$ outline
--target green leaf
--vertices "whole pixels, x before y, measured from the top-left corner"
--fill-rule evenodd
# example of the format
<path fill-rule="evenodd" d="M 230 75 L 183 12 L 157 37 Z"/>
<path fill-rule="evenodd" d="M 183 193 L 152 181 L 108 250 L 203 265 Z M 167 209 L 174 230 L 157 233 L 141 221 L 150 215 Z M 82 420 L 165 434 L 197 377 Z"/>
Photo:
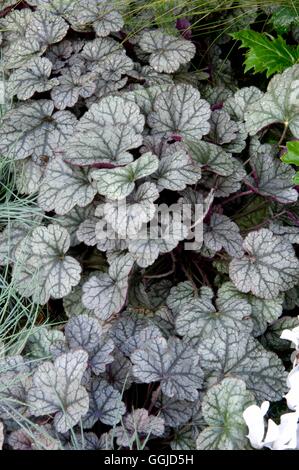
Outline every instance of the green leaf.
<path fill-rule="evenodd" d="M 215 385 L 209 389 L 203 401 L 202 408 L 204 418 L 208 426 L 202 431 L 197 440 L 197 450 L 240 450 L 246 448 L 246 426 L 242 417 L 243 410 L 250 404 L 254 402 L 254 395 L 246 389 L 246 385 L 242 380 L 234 378 L 225 378 L 219 384 Z"/>
<path fill-rule="evenodd" d="M 230 35 L 235 39 L 240 40 L 242 43 L 241 48 L 250 48 L 246 54 L 245 67 L 245 73 L 252 69 L 253 69 L 255 73 L 266 71 L 267 78 L 276 73 L 282 72 L 287 68 L 297 63 L 299 59 L 299 46 L 296 47 L 286 44 L 285 40 L 280 36 L 273 38 L 272 36 L 250 30 L 243 30 Z"/>
<path fill-rule="evenodd" d="M 294 4 L 293 8 L 290 6 L 284 6 L 277 9 L 272 15 L 270 21 L 276 31 L 280 34 L 286 33 L 286 32 L 290 31 L 291 27 L 295 25 L 295 27 L 299 25 L 299 15 Z"/>
<path fill-rule="evenodd" d="M 286 143 L 288 149 L 287 153 L 282 156 L 281 160 L 285 163 L 294 164 L 299 167 L 299 141 L 291 141 Z"/>

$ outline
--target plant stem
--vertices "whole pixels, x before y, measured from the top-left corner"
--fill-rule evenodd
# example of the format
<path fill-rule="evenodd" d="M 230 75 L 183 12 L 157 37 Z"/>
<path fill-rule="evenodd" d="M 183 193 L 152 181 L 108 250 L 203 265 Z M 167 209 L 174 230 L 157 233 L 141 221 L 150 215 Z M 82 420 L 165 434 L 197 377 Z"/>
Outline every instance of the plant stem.
<path fill-rule="evenodd" d="M 289 124 L 287 121 L 284 126 L 284 129 L 280 139 L 278 143 L 278 146 L 280 146 L 284 140 L 288 129 Z"/>
<path fill-rule="evenodd" d="M 151 403 L 148 410 L 148 414 L 150 414 L 156 403 L 160 393 L 161 389 L 161 385 L 159 385 L 159 387 L 153 392 L 152 397 Z"/>
<path fill-rule="evenodd" d="M 240 193 L 234 194 L 234 195 L 230 197 L 222 203 L 222 205 L 226 205 L 227 203 L 231 202 L 236 199 L 240 197 L 247 196 L 247 195 L 251 195 L 253 194 L 253 190 L 248 190 Z"/>

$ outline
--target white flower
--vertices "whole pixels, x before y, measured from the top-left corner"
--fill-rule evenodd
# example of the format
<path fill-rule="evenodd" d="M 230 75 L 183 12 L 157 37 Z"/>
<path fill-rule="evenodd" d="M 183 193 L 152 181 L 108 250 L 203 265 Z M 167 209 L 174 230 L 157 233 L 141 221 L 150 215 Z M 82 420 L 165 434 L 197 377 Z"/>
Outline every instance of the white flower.
<path fill-rule="evenodd" d="M 264 445 L 263 439 L 265 432 L 264 416 L 265 416 L 269 408 L 269 403 L 270 402 L 266 401 L 262 403 L 261 407 L 254 405 L 249 406 L 243 413 L 243 417 L 248 427 L 249 431 L 247 436 L 253 448 L 257 449 L 261 449 Z"/>
<path fill-rule="evenodd" d="M 298 412 L 289 413 L 282 415 L 280 424 L 278 425 L 271 419 L 268 420 L 266 437 L 265 434 L 265 423 L 264 418 L 269 408 L 269 402 L 263 402 L 261 406 L 253 405 L 249 406 L 243 413 L 243 417 L 248 427 L 249 431 L 247 436 L 253 448 L 260 449 L 263 447 L 267 447 L 273 450 L 295 449 L 297 446 Z"/>
<path fill-rule="evenodd" d="M 282 331 L 280 338 L 283 339 L 293 342 L 297 350 L 299 347 L 299 326 L 298 326 L 291 330 L 287 329 Z"/>
<path fill-rule="evenodd" d="M 297 445 L 298 414 L 297 411 L 293 413 L 287 413 L 282 415 L 280 424 L 278 425 L 269 418 L 268 424 L 268 428 L 266 436 L 263 445 L 273 450 L 296 449 Z"/>
<path fill-rule="evenodd" d="M 287 386 L 288 386 L 290 390 L 289 391 L 285 396 L 287 403 L 289 409 L 299 411 L 299 365 L 297 365 L 297 366 L 293 368 L 291 372 L 289 374 L 287 380 Z"/>

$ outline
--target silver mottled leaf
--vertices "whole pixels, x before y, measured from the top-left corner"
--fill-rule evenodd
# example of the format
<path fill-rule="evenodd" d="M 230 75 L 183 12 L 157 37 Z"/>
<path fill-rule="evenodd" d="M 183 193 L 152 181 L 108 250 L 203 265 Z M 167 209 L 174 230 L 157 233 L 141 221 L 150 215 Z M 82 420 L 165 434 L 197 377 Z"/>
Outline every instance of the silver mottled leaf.
<path fill-rule="evenodd" d="M 149 114 L 148 119 L 148 123 L 154 133 L 164 135 L 178 134 L 187 139 L 199 140 L 210 131 L 209 117 L 211 113 L 209 104 L 205 100 L 201 99 L 199 91 L 189 85 L 175 85 L 168 90 L 160 94 L 156 99 L 154 103 L 154 111 Z"/>
<path fill-rule="evenodd" d="M 142 349 L 137 350 L 130 356 L 133 363 L 133 375 L 139 380 L 146 383 L 160 381 L 162 393 L 171 398 L 174 397 L 180 399 L 194 401 L 198 398 L 198 393 L 197 389 L 201 388 L 203 376 L 202 371 L 198 363 L 198 359 L 194 354 L 194 350 L 176 337 L 171 338 L 167 341 L 161 337 L 146 343 Z"/>
<path fill-rule="evenodd" d="M 32 194 L 37 193 L 40 187 L 41 183 L 44 173 L 46 165 L 34 162 L 32 158 L 28 157 L 27 159 L 21 160 L 15 162 L 16 178 L 16 186 L 18 190 L 21 194 L 25 194 L 29 195 Z"/>
<path fill-rule="evenodd" d="M 196 295 L 196 290 L 195 292 L 194 287 L 190 281 L 180 282 L 177 286 L 172 287 L 166 301 L 167 305 L 176 315 L 180 313 L 184 307 L 192 301 Z"/>
<path fill-rule="evenodd" d="M 115 429 L 115 434 L 117 438 L 117 444 L 123 447 L 131 447 L 133 443 L 136 439 L 136 434 L 141 438 L 149 438 L 152 436 L 162 436 L 164 433 L 164 422 L 163 418 L 154 416 L 148 414 L 148 410 L 142 408 L 138 409 L 134 409 L 132 413 L 128 414 L 123 418 L 123 422 L 122 426 Z"/>
<path fill-rule="evenodd" d="M 259 336 L 264 333 L 268 325 L 275 321 L 282 313 L 283 295 L 273 299 L 262 299 L 253 295 L 249 293 L 245 294 L 241 292 L 230 282 L 227 282 L 221 285 L 221 290 L 223 298 L 230 299 L 234 299 L 234 301 L 240 300 L 244 300 L 250 304 L 252 309 L 251 316 L 253 323 L 253 336 Z"/>
<path fill-rule="evenodd" d="M 77 204 L 81 207 L 87 206 L 92 201 L 96 194 L 95 186 L 92 182 L 88 169 L 72 167 L 62 160 L 57 158 L 49 163 L 46 170 L 45 175 L 39 190 L 38 203 L 46 212 L 53 210 L 58 214 L 63 215 L 71 211 Z"/>
<path fill-rule="evenodd" d="M 7 83 L 7 92 L 10 97 L 17 96 L 21 100 L 27 100 L 33 96 L 36 92 L 40 93 L 48 91 L 58 84 L 58 79 L 49 79 L 51 74 L 52 66 L 51 62 L 46 58 L 37 57 L 28 62 L 22 67 L 18 69 L 11 74 Z"/>
<path fill-rule="evenodd" d="M 135 104 L 127 101 L 120 97 L 113 96 L 109 96 L 100 100 L 100 102 L 92 105 L 80 120 L 72 138 L 70 138 L 66 146 L 66 159 L 72 163 L 77 164 L 110 163 L 120 165 L 129 163 L 133 160 L 133 156 L 127 151 L 140 146 L 142 142 L 141 134 L 144 124 L 144 117 L 140 114 L 139 107 Z"/>
<path fill-rule="evenodd" d="M 56 83 L 56 87 L 52 89 L 51 96 L 57 109 L 63 110 L 68 107 L 72 107 L 76 104 L 80 97 L 87 98 L 91 96 L 96 91 L 96 77 L 94 73 L 82 74 L 80 67 L 71 67 L 70 69 L 63 73 Z"/>
<path fill-rule="evenodd" d="M 286 165 L 279 160 L 276 156 L 272 157 L 271 155 L 259 153 L 256 157 L 251 159 L 251 165 L 253 170 L 255 171 L 256 179 L 248 178 L 249 184 L 255 188 L 260 195 L 270 197 L 283 204 L 287 204 L 298 201 L 298 194 L 296 190 L 293 186 L 292 178 L 295 176 L 295 172 L 290 165 Z"/>
<path fill-rule="evenodd" d="M 75 115 L 67 111 L 59 111 L 52 114 L 54 110 L 54 105 L 52 101 L 48 100 L 40 100 L 36 101 L 30 101 L 11 110 L 5 115 L 0 132 L 0 152 L 17 160 L 26 158 L 32 155 L 36 157 L 53 157 L 65 143 L 68 138 L 72 135 L 76 121 Z"/>
<path fill-rule="evenodd" d="M 70 236 L 71 242 L 71 246 L 74 246 L 80 243 L 80 241 L 77 236 L 76 233 L 81 223 L 89 217 L 91 217 L 94 213 L 94 207 L 92 204 L 82 208 L 76 206 L 69 212 L 63 216 L 56 216 L 55 220 L 57 224 L 67 229 Z"/>
<path fill-rule="evenodd" d="M 96 215 L 104 217 L 106 221 L 117 234 L 119 235 L 120 239 L 134 238 L 140 230 L 142 225 L 153 219 L 156 211 L 156 207 L 154 203 L 159 197 L 159 193 L 155 184 L 149 182 L 145 182 L 139 186 L 137 190 L 130 194 L 126 200 L 118 201 L 107 200 L 102 209 L 99 206 L 96 211 Z M 102 227 L 102 222 L 96 224 L 96 233 L 97 241 L 100 242 L 99 234 Z"/>
<path fill-rule="evenodd" d="M 257 400 L 267 400 L 276 401 L 281 399 L 286 389 L 286 373 L 282 362 L 275 354 L 264 349 L 259 342 L 247 334 L 249 332 L 231 329 L 217 330 L 210 336 L 204 339 L 198 346 L 199 361 L 204 371 L 208 385 L 212 385 L 218 382 L 228 375 L 244 380 L 248 389 L 253 392 Z"/>
<path fill-rule="evenodd" d="M 246 126 L 250 135 L 254 135 L 260 130 L 274 123 L 281 123 L 289 127 L 295 137 L 299 137 L 299 122 L 298 99 L 299 64 L 286 69 L 282 74 L 277 74 L 270 80 L 266 94 L 257 101 L 250 105 L 245 113 Z"/>
<path fill-rule="evenodd" d="M 161 159 L 157 170 L 152 177 L 156 182 L 159 189 L 168 189 L 174 191 L 184 190 L 187 185 L 193 185 L 200 179 L 201 175 L 200 169 L 193 164 L 192 161 L 186 152 L 181 150 L 177 150 L 168 154 Z"/>
<path fill-rule="evenodd" d="M 45 10 L 37 10 L 32 14 L 30 22 L 26 30 L 26 39 L 29 41 L 37 41 L 43 46 L 59 42 L 64 38 L 68 31 L 69 27 L 66 21 L 60 16 L 56 16 Z"/>
<path fill-rule="evenodd" d="M 233 159 L 230 153 L 226 152 L 225 150 L 218 146 L 211 143 L 206 142 L 202 141 L 199 142 L 187 141 L 188 148 L 190 152 L 192 158 L 195 163 L 199 165 L 203 170 L 206 169 L 221 176 L 227 176 L 232 174 L 234 170 L 233 163 Z"/>
<path fill-rule="evenodd" d="M 113 200 L 118 199 L 122 199 L 128 196 L 134 189 L 136 180 L 149 176 L 157 170 L 159 163 L 157 156 L 156 156 L 150 152 L 144 154 L 136 160 L 123 167 L 108 170 L 104 169 L 95 170 L 91 172 L 91 176 L 96 182 L 97 191 L 101 194 Z"/>
<path fill-rule="evenodd" d="M 245 408 L 255 403 L 253 394 L 246 389 L 246 384 L 241 380 L 233 378 L 225 378 L 219 384 L 215 385 L 209 389 L 203 400 L 202 409 L 204 419 L 208 426 L 200 434 L 196 443 L 197 450 L 243 450 L 248 447 L 247 440 L 247 427 L 243 417 L 243 412 Z"/>
<path fill-rule="evenodd" d="M 149 61 L 151 67 L 158 72 L 172 73 L 179 69 L 180 65 L 188 63 L 195 55 L 196 49 L 193 43 L 182 38 L 179 38 L 165 34 L 162 30 L 150 30 L 143 32 L 138 42 L 138 44 L 143 51 L 150 54 Z"/>
<path fill-rule="evenodd" d="M 133 69 L 134 64 L 132 60 L 127 56 L 121 52 L 117 54 L 111 54 L 107 56 L 98 64 L 95 66 L 94 70 L 101 75 L 102 79 L 106 81 L 112 81 L 116 82 L 120 80 L 124 74 L 125 75 Z"/>
<path fill-rule="evenodd" d="M 229 115 L 226 111 L 222 110 L 214 110 L 211 115 L 210 121 L 211 129 L 210 127 L 209 137 L 215 145 L 216 144 L 221 145 L 229 143 L 233 141 L 236 137 L 239 129 L 238 124 L 231 120 Z"/>
<path fill-rule="evenodd" d="M 32 383 L 32 387 L 28 393 L 28 402 L 31 412 L 35 416 L 40 416 L 54 414 L 54 423 L 55 427 L 58 432 L 64 433 L 76 425 L 87 412 L 89 403 L 88 395 L 85 389 L 81 384 L 82 377 L 87 365 L 88 354 L 82 350 L 78 350 L 59 356 L 52 365 L 51 361 L 40 364 L 33 376 Z"/>
<path fill-rule="evenodd" d="M 245 87 L 239 90 L 237 90 L 233 96 L 227 98 L 224 103 L 223 108 L 226 112 L 228 112 L 232 119 L 243 122 L 244 120 L 244 115 L 247 110 L 247 107 L 251 104 L 257 101 L 262 98 L 263 94 L 259 89 L 253 86 Z"/>
<path fill-rule="evenodd" d="M 107 319 L 112 315 L 119 312 L 123 306 L 125 302 L 128 286 L 128 277 L 134 262 L 132 258 L 129 254 L 123 256 L 110 265 L 108 273 L 100 273 L 96 275 L 92 275 L 88 281 L 82 287 L 83 294 L 82 299 L 83 305 L 94 311 L 95 316 L 103 320 Z"/>
<path fill-rule="evenodd" d="M 192 407 L 190 406 L 190 402 L 185 401 L 167 397 L 161 394 L 155 406 L 159 409 L 159 415 L 164 421 L 166 426 L 170 426 L 176 428 L 181 425 L 187 423 L 191 419 L 192 415 L 192 408 L 194 405 L 192 402 Z"/>
<path fill-rule="evenodd" d="M 230 277 L 237 289 L 244 293 L 251 292 L 258 297 L 266 299 L 274 299 L 278 296 L 280 292 L 291 288 L 298 282 L 299 276 L 299 264 L 291 244 L 272 234 L 271 230 L 265 229 L 261 229 L 258 231 L 251 232 L 246 238 L 243 244 L 243 247 L 246 253 L 244 256 L 232 260 L 229 267 L 229 273 Z"/>
<path fill-rule="evenodd" d="M 121 419 L 126 410 L 125 404 L 122 401 L 120 392 L 116 390 L 103 379 L 96 378 L 92 380 L 90 392 L 90 400 L 89 409 L 83 420 L 83 426 L 86 428 L 90 428 L 98 421 L 111 426 L 115 426 Z"/>
<path fill-rule="evenodd" d="M 58 225 L 50 225 L 47 227 L 39 226 L 33 230 L 31 234 L 22 241 L 18 246 L 16 256 L 17 261 L 14 267 L 14 277 L 16 284 L 16 289 L 26 297 L 32 297 L 35 302 L 43 304 L 47 302 L 50 297 L 57 298 L 62 298 L 70 292 L 72 287 L 78 284 L 80 280 L 81 267 L 77 260 L 70 256 L 65 255 L 69 248 L 70 244 L 70 238 L 68 232 L 63 228 Z"/>
<path fill-rule="evenodd" d="M 229 255 L 233 257 L 237 257 L 242 256 L 243 252 L 242 244 L 243 240 L 240 234 L 239 227 L 226 216 L 221 214 L 214 213 L 211 217 L 209 223 L 203 225 L 203 237 L 205 246 L 210 249 L 215 251 L 219 251 L 223 248 Z"/>
<path fill-rule="evenodd" d="M 252 311 L 250 305 L 246 300 L 232 297 L 228 298 L 222 288 L 219 289 L 215 307 L 212 299 L 204 295 L 196 298 L 183 305 L 176 319 L 176 328 L 178 333 L 183 336 L 185 340 L 191 340 L 192 344 L 199 344 L 204 338 L 208 338 L 216 331 L 223 331 L 232 328 L 237 331 L 246 331 L 249 336 L 253 326 L 250 317 Z"/>

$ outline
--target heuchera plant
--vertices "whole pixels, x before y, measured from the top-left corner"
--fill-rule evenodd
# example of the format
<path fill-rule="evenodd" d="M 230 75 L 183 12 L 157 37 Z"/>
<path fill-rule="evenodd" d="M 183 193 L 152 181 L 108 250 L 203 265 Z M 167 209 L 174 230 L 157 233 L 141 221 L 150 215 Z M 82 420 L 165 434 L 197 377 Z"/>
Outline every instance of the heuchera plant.
<path fill-rule="evenodd" d="M 299 242 L 298 194 L 292 180 L 295 171 L 279 159 L 282 131 L 284 139 L 299 139 L 298 64 L 271 78 L 265 92 L 252 85 L 239 89 L 228 60 L 223 58 L 220 46 L 211 46 L 207 82 L 200 81 L 190 65 L 200 55 L 198 44 L 177 30 L 176 37 L 154 27 L 132 35 L 124 22 L 119 2 L 91 0 L 27 0 L 25 8 L 8 11 L 1 19 L 2 63 L 5 73 L 7 110 L 0 127 L 0 154 L 14 161 L 18 194 L 37 195 L 37 203 L 46 215 L 35 220 L 34 228 L 20 220 L 10 221 L 0 234 L 0 265 L 10 264 L 13 283 L 19 294 L 50 311 L 64 324 L 35 326 L 21 355 L 6 355 L 4 343 L 0 350 L 0 445 L 15 449 L 118 449 L 167 445 L 174 449 L 250 449 L 243 412 L 249 405 L 280 401 L 286 392 L 286 372 L 281 353 L 286 345 L 278 338 L 282 329 L 297 326 L 299 321 L 283 314 L 299 305 L 299 263 L 293 246 Z M 192 251 L 183 249 L 189 231 L 172 229 L 167 237 L 148 236 L 149 224 L 157 218 L 157 204 L 200 205 L 204 209 L 200 220 L 192 216 L 192 226 L 201 225 L 203 237 L 194 242 Z M 160 217 L 154 235 L 165 234 L 171 222 Z M 26 426 L 15 425 L 25 420 Z"/>

